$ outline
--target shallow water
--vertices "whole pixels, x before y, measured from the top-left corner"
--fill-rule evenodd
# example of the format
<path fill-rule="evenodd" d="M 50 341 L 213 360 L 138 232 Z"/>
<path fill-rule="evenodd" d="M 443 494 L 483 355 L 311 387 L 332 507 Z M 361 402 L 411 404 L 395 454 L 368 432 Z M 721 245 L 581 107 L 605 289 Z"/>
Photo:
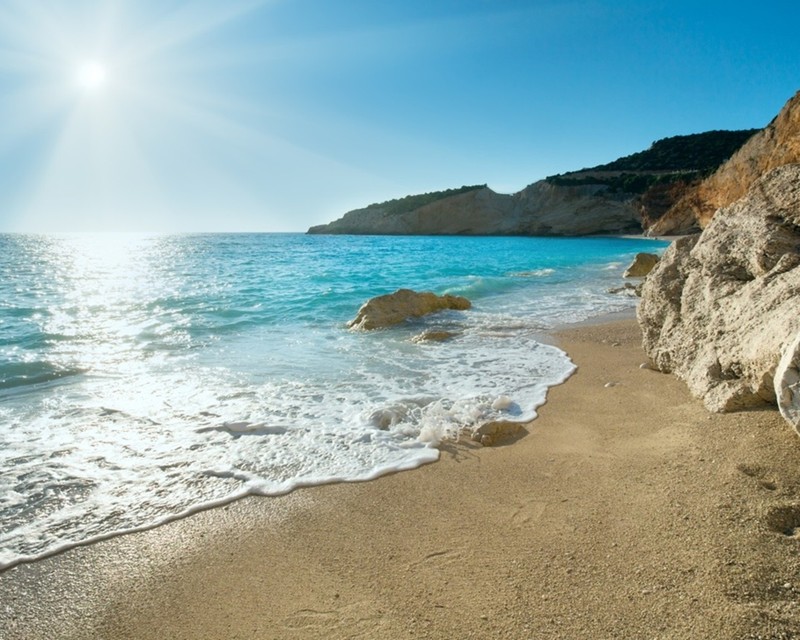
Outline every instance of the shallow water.
<path fill-rule="evenodd" d="M 564 353 L 539 341 L 550 327 L 636 306 L 634 298 L 609 293 L 636 252 L 660 250 L 665 244 L 650 240 L 603 238 L 587 239 L 309 236 L 297 234 L 230 234 L 222 235 L 0 235 L 0 567 L 108 535 L 149 526 L 247 494 L 276 495 L 301 486 L 333 481 L 364 480 L 438 459 L 436 444 L 464 427 L 497 418 L 532 420 L 548 389 L 569 376 L 574 367 Z M 351 332 L 344 326 L 366 299 L 402 287 L 468 296 L 475 306 L 469 312 L 446 312 L 384 331 Z M 457 337 L 442 343 L 413 343 L 410 338 L 429 327 L 454 331 Z"/>

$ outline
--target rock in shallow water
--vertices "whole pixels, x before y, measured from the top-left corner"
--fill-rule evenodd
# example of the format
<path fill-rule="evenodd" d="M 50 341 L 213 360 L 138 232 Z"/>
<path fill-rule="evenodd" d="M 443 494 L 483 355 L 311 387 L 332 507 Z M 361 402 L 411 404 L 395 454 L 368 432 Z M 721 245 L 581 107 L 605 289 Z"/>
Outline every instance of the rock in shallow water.
<path fill-rule="evenodd" d="M 732 205 L 719 210 L 702 235 L 681 239 L 673 243 L 645 281 L 642 300 L 637 313 L 642 330 L 645 351 L 659 370 L 674 373 L 685 381 L 694 395 L 702 399 L 711 411 L 729 411 L 776 402 L 773 376 L 782 353 L 800 330 L 800 164 L 777 168 L 755 183 L 746 196 Z"/>
<path fill-rule="evenodd" d="M 626 278 L 635 277 L 644 277 L 648 275 L 659 261 L 659 256 L 651 253 L 637 253 L 634 259 L 622 276 Z"/>
<path fill-rule="evenodd" d="M 480 443 L 484 446 L 494 446 L 503 440 L 517 436 L 522 431 L 523 427 L 521 423 L 500 420 L 484 423 L 472 431 L 472 439 Z"/>
<path fill-rule="evenodd" d="M 443 342 L 449 340 L 457 335 L 456 332 L 441 330 L 434 330 L 428 329 L 417 335 L 412 337 L 411 341 L 418 344 L 429 342 Z"/>
<path fill-rule="evenodd" d="M 393 293 L 375 297 L 366 302 L 359 310 L 356 317 L 346 325 L 350 328 L 368 330 L 391 326 L 400 323 L 409 318 L 419 317 L 442 310 L 467 310 L 472 306 L 469 300 L 460 296 L 448 295 L 439 296 L 431 292 L 417 292 L 407 289 L 401 289 Z"/>

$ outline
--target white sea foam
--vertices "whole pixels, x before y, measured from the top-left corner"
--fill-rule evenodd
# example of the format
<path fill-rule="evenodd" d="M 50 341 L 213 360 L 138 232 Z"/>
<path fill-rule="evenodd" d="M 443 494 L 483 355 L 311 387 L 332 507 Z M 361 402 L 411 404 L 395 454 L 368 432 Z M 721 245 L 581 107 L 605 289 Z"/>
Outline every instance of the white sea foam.
<path fill-rule="evenodd" d="M 513 277 L 532 278 L 537 278 L 546 277 L 556 273 L 556 270 L 551 268 L 545 268 L 541 269 L 536 269 L 528 271 L 514 272 L 509 275 Z"/>
<path fill-rule="evenodd" d="M 254 387 L 212 369 L 148 372 L 151 383 L 128 390 L 123 380 L 97 380 L 84 391 L 103 401 L 89 406 L 69 395 L 44 402 L 15 424 L 14 460 L 2 453 L 2 466 L 16 469 L 16 477 L 3 480 L 1 504 L 10 529 L 0 537 L 0 567 L 115 532 L 135 530 L 247 494 L 280 495 L 300 486 L 350 480 L 364 480 L 434 461 L 439 457 L 435 445 L 483 422 L 496 419 L 531 420 L 545 399 L 547 388 L 566 379 L 574 367 L 560 350 L 536 342 L 534 333 L 517 330 L 508 335 L 487 335 L 479 328 L 465 327 L 459 338 L 443 343 L 412 344 L 406 331 L 340 335 L 335 368 L 315 381 L 265 381 Z M 43 493 L 40 503 L 31 504 L 30 494 Z"/>
<path fill-rule="evenodd" d="M 584 266 L 578 259 L 540 267 L 527 253 L 543 241 L 532 239 L 389 239 L 222 236 L 185 238 L 136 246 L 135 260 L 121 251 L 109 252 L 109 264 L 75 254 L 75 247 L 33 238 L 24 247 L 0 252 L 0 268 L 28 265 L 30 281 L 16 293 L 1 289 L 15 315 L 1 316 L 18 335 L 18 346 L 0 349 L 0 377 L 12 382 L 0 390 L 0 568 L 120 533 L 143 529 L 249 494 L 278 495 L 300 487 L 328 482 L 368 480 L 387 473 L 414 468 L 438 459 L 437 444 L 489 420 L 532 420 L 549 387 L 566 379 L 575 368 L 563 352 L 538 340 L 546 328 L 633 306 L 633 300 L 606 293 L 616 274 L 604 270 L 605 254 Z M 380 292 L 400 286 L 468 294 L 474 304 L 472 311 L 443 313 L 386 331 L 352 333 L 344 326 L 370 290 Z M 43 371 L 69 371 L 75 374 L 59 379 L 26 379 L 25 357 Z M 445 342 L 413 342 L 412 337 L 427 329 L 444 329 L 455 335 Z M 482 250 L 486 243 L 503 251 Z"/>

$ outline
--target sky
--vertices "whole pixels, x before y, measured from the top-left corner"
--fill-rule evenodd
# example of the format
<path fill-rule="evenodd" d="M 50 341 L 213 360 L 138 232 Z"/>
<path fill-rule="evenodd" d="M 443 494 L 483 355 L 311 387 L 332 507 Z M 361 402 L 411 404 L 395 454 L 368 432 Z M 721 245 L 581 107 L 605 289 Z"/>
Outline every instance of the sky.
<path fill-rule="evenodd" d="M 404 195 L 484 183 L 500 193 L 512 193 L 545 176 L 599 164 L 647 148 L 654 140 L 674 135 L 765 126 L 800 87 L 799 1 L 745 2 L 662 0 L 0 0 L 0 232 L 129 231 L 154 232 L 297 231 L 338 218 L 346 211 Z"/>

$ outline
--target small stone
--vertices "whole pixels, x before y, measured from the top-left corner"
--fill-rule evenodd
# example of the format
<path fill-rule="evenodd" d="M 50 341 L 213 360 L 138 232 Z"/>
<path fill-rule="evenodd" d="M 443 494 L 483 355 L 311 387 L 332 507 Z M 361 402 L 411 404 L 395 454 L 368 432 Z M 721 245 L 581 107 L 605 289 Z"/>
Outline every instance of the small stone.
<path fill-rule="evenodd" d="M 616 382 L 609 382 L 604 385 L 604 388 L 612 388 L 618 385 L 618 383 Z"/>
<path fill-rule="evenodd" d="M 456 333 L 449 331 L 445 331 L 431 330 L 429 329 L 411 338 L 411 342 L 418 344 L 428 342 L 444 342 L 456 336 Z"/>
<path fill-rule="evenodd" d="M 473 440 L 479 442 L 485 446 L 492 446 L 495 442 L 518 435 L 522 428 L 522 424 L 503 420 L 484 423 L 473 430 L 471 436 Z"/>

